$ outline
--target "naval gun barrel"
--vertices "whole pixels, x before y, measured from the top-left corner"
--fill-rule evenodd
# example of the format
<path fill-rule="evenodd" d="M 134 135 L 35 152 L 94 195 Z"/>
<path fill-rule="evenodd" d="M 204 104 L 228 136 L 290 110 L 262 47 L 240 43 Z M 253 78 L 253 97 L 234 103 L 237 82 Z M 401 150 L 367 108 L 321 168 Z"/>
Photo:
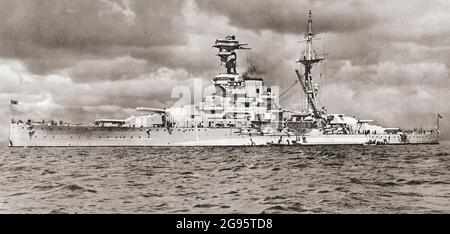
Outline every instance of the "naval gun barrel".
<path fill-rule="evenodd" d="M 140 107 L 137 107 L 136 109 L 137 111 L 148 112 L 162 113 L 166 113 L 167 112 L 165 108 L 164 109 L 158 108 L 141 107 Z"/>

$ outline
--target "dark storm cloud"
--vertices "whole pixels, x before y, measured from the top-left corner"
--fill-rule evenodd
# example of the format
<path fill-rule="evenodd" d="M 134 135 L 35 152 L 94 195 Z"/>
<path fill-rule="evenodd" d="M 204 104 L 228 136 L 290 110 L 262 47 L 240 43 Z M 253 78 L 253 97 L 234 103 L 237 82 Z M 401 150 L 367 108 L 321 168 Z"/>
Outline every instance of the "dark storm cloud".
<path fill-rule="evenodd" d="M 75 65 L 65 70 L 71 79 L 76 82 L 84 82 L 88 81 L 91 82 L 99 80 L 112 80 L 110 81 L 133 79 L 149 71 L 147 67 L 147 62 L 144 60 L 140 60 L 132 58 L 127 56 L 128 57 L 121 57 L 112 59 L 104 60 L 87 60 L 81 61 Z"/>
<path fill-rule="evenodd" d="M 32 70 L 36 73 L 41 74 L 73 64 L 73 57 L 102 56 L 107 56 L 113 51 L 119 52 L 131 48 L 142 48 L 185 44 L 187 39 L 184 33 L 185 24 L 181 12 L 184 1 L 128 1 L 100 0 L 96 1 L 88 0 L 70 1 L 72 0 L 40 1 L 13 0 L 15 1 L 2 1 L 0 19 L 0 53 L 1 57 L 24 59 Z"/>
<path fill-rule="evenodd" d="M 140 48 L 131 50 L 131 56 L 137 59 L 142 59 L 148 61 L 150 67 L 157 68 L 162 66 L 172 68 L 182 68 L 196 75 L 212 70 L 217 68 L 217 63 L 212 61 L 215 55 L 215 52 L 211 50 L 211 46 L 215 41 L 213 39 L 206 41 L 209 43 L 198 46 L 191 46 L 187 45 L 183 46 L 163 47 Z"/>
<path fill-rule="evenodd" d="M 309 10 L 313 10 L 313 15 L 316 26 L 320 28 L 322 32 L 348 32 L 362 30 L 372 25 L 376 20 L 375 16 L 360 2 L 354 1 L 311 1 L 305 0 L 301 1 L 295 0 L 282 0 L 278 1 L 258 0 L 238 1 L 240 0 L 223 1 L 215 0 L 211 1 L 207 0 L 195 0 L 199 8 L 212 14 L 217 14 L 222 15 L 228 18 L 231 25 L 255 31 L 264 30 L 271 30 L 277 32 L 298 34 L 302 33 L 306 25 Z"/>
<path fill-rule="evenodd" d="M 118 4 L 122 1 L 101 1 L 83 0 L 73 1 L 69 0 L 47 1 L 7 1 L 2 7 L 1 22 L 3 23 L 0 35 L 4 38 L 20 41 L 29 41 L 34 44 L 50 48 L 62 48 L 78 50 L 100 45 L 118 45 L 145 47 L 163 45 L 179 44 L 184 42 L 184 35 L 181 33 L 184 25 L 180 13 L 182 1 L 131 1 L 127 4 Z"/>

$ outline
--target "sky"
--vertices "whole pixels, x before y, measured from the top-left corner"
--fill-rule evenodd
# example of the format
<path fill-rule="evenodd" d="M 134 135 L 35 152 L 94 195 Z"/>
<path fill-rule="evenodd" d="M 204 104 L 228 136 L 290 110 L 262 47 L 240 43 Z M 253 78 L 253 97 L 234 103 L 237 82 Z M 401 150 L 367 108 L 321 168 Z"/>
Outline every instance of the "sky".
<path fill-rule="evenodd" d="M 177 99 L 172 87 L 192 87 L 194 81 L 200 79 L 207 85 L 219 70 L 219 60 L 212 45 L 216 39 L 231 35 L 252 48 L 250 52 L 241 52 L 239 63 L 242 72 L 245 59 L 250 54 L 267 85 L 278 85 L 282 91 L 290 86 L 296 78 L 294 70 L 300 67 L 295 61 L 301 54 L 308 13 L 312 12 L 318 40 L 314 41 L 316 49 L 327 59 L 317 66 L 314 72 L 321 87 L 320 104 L 326 105 L 328 112 L 354 115 L 363 119 L 372 119 L 387 127 L 418 128 L 435 128 L 437 112 L 444 117 L 441 121 L 442 138 L 450 140 L 450 75 L 450 2 L 445 0 L 354 1 L 308 0 L 230 0 L 226 1 L 196 0 L 179 1 L 175 0 L 47 0 L 39 1 L 17 0 L 0 0 L 0 139 L 7 141 L 10 116 L 10 99 L 17 99 L 19 103 L 14 112 L 16 118 L 39 120 L 64 120 L 75 123 L 90 123 L 96 118 L 123 118 L 136 114 L 135 106 L 170 107 Z M 280 100 L 284 108 L 301 109 L 301 89 L 295 86 Z"/>

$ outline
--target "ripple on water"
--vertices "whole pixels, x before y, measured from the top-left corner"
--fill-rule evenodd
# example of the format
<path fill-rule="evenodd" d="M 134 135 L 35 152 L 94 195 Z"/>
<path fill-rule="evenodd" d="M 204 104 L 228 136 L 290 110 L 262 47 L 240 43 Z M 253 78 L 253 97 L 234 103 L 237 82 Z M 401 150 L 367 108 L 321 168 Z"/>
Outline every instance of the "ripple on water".
<path fill-rule="evenodd" d="M 72 213 L 121 212 L 125 213 L 160 212 L 189 213 L 201 212 L 246 213 L 252 212 L 273 213 L 321 213 L 325 212 L 364 213 L 412 213 L 421 212 L 446 213 L 450 212 L 449 198 L 450 144 L 426 146 L 381 146 L 271 147 L 144 147 L 46 148 L 3 148 L 0 175 L 1 196 L 9 205 L 1 212 Z"/>
<path fill-rule="evenodd" d="M 73 192 L 82 192 L 97 193 L 97 191 L 93 189 L 84 188 L 84 187 L 74 184 L 68 184 L 70 185 L 66 185 L 62 187 L 62 189 L 67 190 Z"/>

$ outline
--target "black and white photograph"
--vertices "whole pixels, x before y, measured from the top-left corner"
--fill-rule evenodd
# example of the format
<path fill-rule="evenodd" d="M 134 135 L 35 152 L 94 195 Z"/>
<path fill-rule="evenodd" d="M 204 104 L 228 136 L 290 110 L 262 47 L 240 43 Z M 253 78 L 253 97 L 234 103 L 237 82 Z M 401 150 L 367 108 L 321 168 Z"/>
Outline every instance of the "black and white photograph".
<path fill-rule="evenodd" d="M 183 217 L 170 228 L 207 230 L 212 227 L 270 229 L 278 225 L 270 219 L 272 214 L 444 214 L 450 211 L 450 0 L 338 0 L 7 0 L 0 0 L 0 214 L 178 214 Z M 207 220 L 193 222 L 188 220 L 190 214 L 234 214 L 259 216 L 254 223 L 237 219 L 214 223 Z"/>

